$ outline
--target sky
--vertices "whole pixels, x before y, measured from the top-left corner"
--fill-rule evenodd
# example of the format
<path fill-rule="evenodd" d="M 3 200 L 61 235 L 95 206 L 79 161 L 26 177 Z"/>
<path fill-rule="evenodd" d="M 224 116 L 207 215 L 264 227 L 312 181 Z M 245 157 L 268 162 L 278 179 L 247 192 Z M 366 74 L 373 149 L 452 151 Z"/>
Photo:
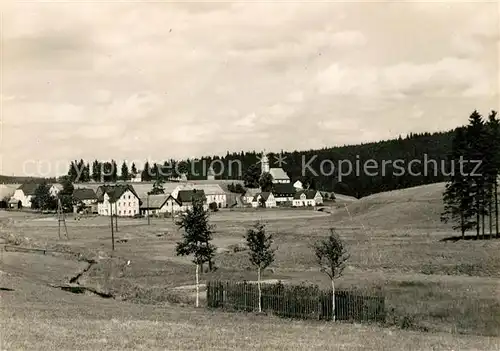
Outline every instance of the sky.
<path fill-rule="evenodd" d="M 162 161 L 168 159 L 224 154 L 228 151 L 258 151 L 303 150 L 386 139 L 413 132 L 448 130 L 464 124 L 474 108 L 485 116 L 499 105 L 500 6 L 493 2 L 300 2 L 296 1 L 198 2 L 88 1 L 2 3 L 1 128 L 0 175 L 58 175 L 66 172 L 69 159 L 95 160 Z"/>

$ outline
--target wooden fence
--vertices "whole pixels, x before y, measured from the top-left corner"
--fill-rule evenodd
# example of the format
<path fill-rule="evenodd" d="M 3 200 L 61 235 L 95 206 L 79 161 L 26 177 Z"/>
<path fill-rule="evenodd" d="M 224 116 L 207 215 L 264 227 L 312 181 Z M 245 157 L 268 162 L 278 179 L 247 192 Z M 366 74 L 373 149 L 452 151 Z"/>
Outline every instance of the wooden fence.
<path fill-rule="evenodd" d="M 263 312 L 271 313 L 282 317 L 291 318 L 326 320 L 332 320 L 332 292 L 320 290 L 317 286 L 290 286 L 279 283 L 277 284 L 262 284 L 261 304 Z M 385 322 L 385 298 L 381 296 L 369 296 L 360 292 L 336 291 L 335 296 L 335 320 L 357 322 Z M 258 310 L 258 289 L 257 284 L 244 282 L 227 282 L 213 281 L 207 283 L 207 303 L 208 307 L 250 312 Z"/>

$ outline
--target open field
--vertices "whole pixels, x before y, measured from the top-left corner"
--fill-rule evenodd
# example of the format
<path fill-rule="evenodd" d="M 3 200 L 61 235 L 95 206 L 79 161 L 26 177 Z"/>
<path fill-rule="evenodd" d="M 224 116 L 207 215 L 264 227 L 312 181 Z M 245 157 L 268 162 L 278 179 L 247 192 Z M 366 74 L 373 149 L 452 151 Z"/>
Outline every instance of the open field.
<path fill-rule="evenodd" d="M 313 283 L 328 288 L 328 279 L 318 271 L 309 244 L 328 234 L 328 228 L 335 227 L 345 241 L 351 256 L 344 276 L 338 280 L 337 288 L 380 289 L 385 293 L 389 312 L 388 328 L 284 321 L 269 317 L 243 316 L 181 308 L 177 303 L 192 304 L 194 297 L 192 288 L 173 289 L 194 284 L 194 268 L 189 259 L 175 256 L 175 245 L 181 235 L 170 219 L 152 219 L 150 226 L 145 219 L 119 219 L 114 253 L 111 253 L 110 218 L 95 217 L 79 220 L 68 219 L 69 240 L 57 238 L 57 221 L 50 217 L 13 212 L 0 212 L 2 236 L 8 243 L 15 239 L 24 246 L 42 247 L 58 252 L 46 255 L 2 251 L 1 271 L 17 274 L 7 281 L 33 290 L 33 296 L 1 291 L 2 299 L 17 301 L 14 310 L 5 309 L 5 313 L 15 313 L 5 338 L 14 349 L 21 347 L 17 339 L 30 338 L 22 332 L 22 324 L 34 316 L 48 322 L 35 324 L 40 336 L 45 333 L 55 336 L 45 344 L 55 349 L 70 341 L 69 336 L 56 339 L 55 335 L 73 335 L 82 342 L 80 349 L 103 348 L 101 338 L 107 338 L 111 349 L 138 348 L 156 337 L 161 338 L 163 349 L 215 348 L 219 339 L 207 335 L 214 333 L 224 340 L 235 337 L 232 348 L 251 348 L 286 349 L 325 348 L 349 350 L 362 349 L 412 349 L 409 339 L 416 345 L 413 349 L 499 350 L 498 339 L 479 338 L 475 335 L 500 337 L 500 240 L 444 242 L 440 240 L 455 234 L 439 221 L 442 185 L 434 185 L 375 195 L 349 204 L 348 211 L 340 206 L 330 214 L 309 210 L 223 211 L 211 215 L 216 228 L 214 243 L 219 249 L 216 259 L 217 272 L 201 274 L 202 284 L 210 279 L 254 280 L 256 276 L 249 264 L 246 252 L 233 249 L 244 242 L 243 235 L 256 219 L 263 220 L 274 235 L 277 250 L 275 263 L 263 275 L 263 279 L 279 279 L 287 283 Z M 84 271 L 78 282 L 82 285 L 113 295 L 115 299 L 107 300 L 92 296 L 81 296 L 45 287 L 67 281 Z M 39 286 L 44 299 L 30 317 L 28 306 L 38 298 L 35 286 Z M 68 303 L 52 312 L 51 295 Z M 373 340 L 375 346 L 369 347 L 363 340 Z M 193 333 L 194 328 L 201 326 L 202 331 Z M 61 317 L 76 315 L 63 322 Z M 202 322 L 217 319 L 213 325 Z M 122 333 L 122 339 L 110 332 Z M 85 344 L 83 335 L 91 335 Z M 175 335 L 175 344 L 167 341 Z M 401 327 L 414 330 L 404 332 Z"/>

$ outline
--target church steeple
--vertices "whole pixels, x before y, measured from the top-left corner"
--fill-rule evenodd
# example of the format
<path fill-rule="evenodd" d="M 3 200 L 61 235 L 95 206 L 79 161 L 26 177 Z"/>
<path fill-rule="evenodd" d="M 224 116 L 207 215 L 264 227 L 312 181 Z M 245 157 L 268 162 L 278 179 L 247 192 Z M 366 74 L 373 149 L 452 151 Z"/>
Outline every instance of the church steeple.
<path fill-rule="evenodd" d="M 261 174 L 265 173 L 269 173 L 270 170 L 269 161 L 264 149 L 264 152 L 262 153 L 261 164 Z"/>

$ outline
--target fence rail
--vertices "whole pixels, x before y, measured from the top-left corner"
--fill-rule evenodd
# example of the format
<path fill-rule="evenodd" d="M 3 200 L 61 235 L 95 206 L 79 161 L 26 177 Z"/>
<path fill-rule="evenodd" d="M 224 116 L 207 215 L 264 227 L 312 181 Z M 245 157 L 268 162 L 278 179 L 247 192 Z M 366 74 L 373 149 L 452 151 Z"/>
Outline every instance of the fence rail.
<path fill-rule="evenodd" d="M 47 250 L 46 249 L 30 248 L 25 247 L 8 245 L 4 245 L 4 250 L 7 252 L 16 252 L 33 253 L 31 252 L 42 254 L 47 254 Z"/>
<path fill-rule="evenodd" d="M 271 313 L 282 317 L 306 319 L 327 320 L 333 320 L 332 292 L 320 290 L 317 286 L 290 286 L 279 284 L 261 284 L 261 301 L 262 311 Z M 360 292 L 346 291 L 335 291 L 335 319 L 343 321 L 370 322 L 385 322 L 386 313 L 385 308 L 385 298 L 381 296 L 369 296 Z M 208 307 L 250 312 L 258 310 L 258 288 L 256 284 L 245 282 L 229 282 L 213 281 L 207 283 L 207 303 Z"/>

